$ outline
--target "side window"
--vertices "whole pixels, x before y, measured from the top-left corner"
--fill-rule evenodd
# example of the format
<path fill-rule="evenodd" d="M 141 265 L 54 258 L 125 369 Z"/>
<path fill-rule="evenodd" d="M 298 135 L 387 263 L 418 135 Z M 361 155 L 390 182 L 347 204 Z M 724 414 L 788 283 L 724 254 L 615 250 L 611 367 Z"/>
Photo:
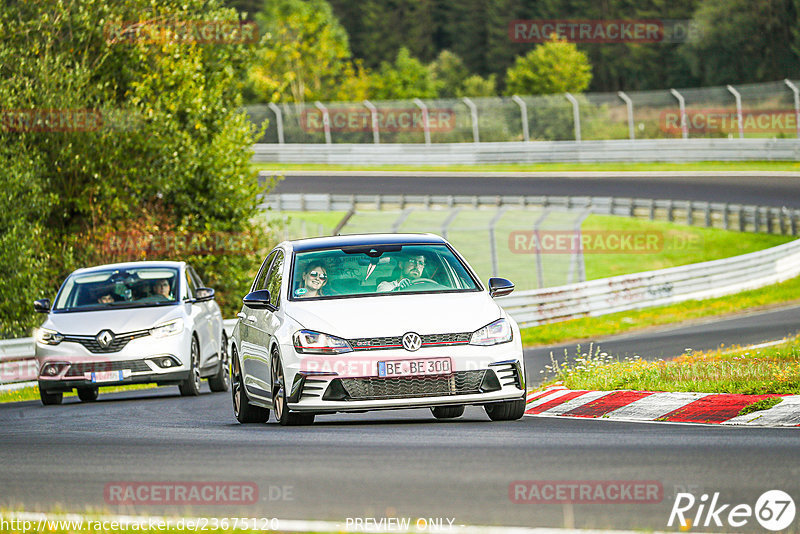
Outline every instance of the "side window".
<path fill-rule="evenodd" d="M 276 254 L 277 251 L 272 251 L 265 260 L 262 265 L 259 272 L 254 281 L 252 286 L 251 291 L 255 291 L 261 289 L 266 289 L 266 279 L 269 269 L 271 263 Z"/>
<path fill-rule="evenodd" d="M 267 285 L 266 289 L 270 290 L 270 303 L 277 307 L 279 305 L 280 291 L 283 273 L 284 255 L 282 251 L 278 251 L 274 261 L 271 267 L 266 281 Z"/>
<path fill-rule="evenodd" d="M 199 276 L 196 272 L 193 267 L 189 267 L 189 272 L 191 276 L 191 278 L 197 287 L 205 287 L 204 283 L 202 281 Z"/>

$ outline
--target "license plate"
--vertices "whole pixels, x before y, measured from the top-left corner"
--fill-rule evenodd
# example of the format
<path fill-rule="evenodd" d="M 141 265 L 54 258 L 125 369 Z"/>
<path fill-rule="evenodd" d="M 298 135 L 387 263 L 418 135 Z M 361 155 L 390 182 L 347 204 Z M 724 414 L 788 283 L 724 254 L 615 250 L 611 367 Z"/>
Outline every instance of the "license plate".
<path fill-rule="evenodd" d="M 121 381 L 130 374 L 130 370 L 127 370 L 127 374 L 124 370 L 120 370 L 116 371 L 90 372 L 85 373 L 85 379 L 95 383 L 104 382 Z"/>
<path fill-rule="evenodd" d="M 430 358 L 428 359 L 382 361 L 378 361 L 378 377 L 384 377 L 420 376 L 448 374 L 452 372 L 451 358 Z"/>

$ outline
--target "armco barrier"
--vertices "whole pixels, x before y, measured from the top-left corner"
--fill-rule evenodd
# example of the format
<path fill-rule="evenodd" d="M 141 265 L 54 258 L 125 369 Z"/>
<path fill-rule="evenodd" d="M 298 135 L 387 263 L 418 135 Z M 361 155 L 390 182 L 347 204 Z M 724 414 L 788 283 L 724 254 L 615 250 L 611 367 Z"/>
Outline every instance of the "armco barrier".
<path fill-rule="evenodd" d="M 800 218 L 800 210 L 779 207 L 731 204 L 700 201 L 666 200 L 612 197 L 545 196 L 435 195 L 352 195 L 284 193 L 262 196 L 259 208 L 264 210 L 287 211 L 334 211 L 404 209 L 411 207 L 430 208 L 549 208 L 563 210 L 589 211 L 595 214 L 624 216 L 666 221 L 731 230 L 772 233 L 786 235 L 797 235 Z M 270 173 L 261 173 L 265 178 Z"/>
<path fill-rule="evenodd" d="M 655 271 L 631 274 L 568 285 L 520 292 L 497 300 L 522 326 L 531 326 L 557 321 L 612 313 L 697 299 L 713 298 L 772 284 L 800 275 L 800 239 L 776 247 L 735 257 Z"/>
<path fill-rule="evenodd" d="M 712 138 L 703 139 L 606 140 L 602 141 L 554 141 L 410 144 L 255 144 L 253 161 L 261 163 L 304 163 L 360 165 L 452 165 L 557 162 L 669 162 L 767 160 L 800 161 L 800 139 L 768 139 L 748 138 L 742 139 Z"/>

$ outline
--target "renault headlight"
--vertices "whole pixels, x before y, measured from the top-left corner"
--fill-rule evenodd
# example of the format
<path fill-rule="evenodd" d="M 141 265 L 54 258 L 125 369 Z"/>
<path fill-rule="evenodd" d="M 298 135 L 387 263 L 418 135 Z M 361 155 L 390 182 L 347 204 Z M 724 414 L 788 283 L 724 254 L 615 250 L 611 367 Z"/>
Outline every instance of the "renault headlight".
<path fill-rule="evenodd" d="M 508 320 L 502 318 L 488 325 L 481 328 L 473 333 L 470 340 L 471 345 L 489 346 L 512 341 L 512 329 Z"/>
<path fill-rule="evenodd" d="M 158 325 L 150 329 L 150 334 L 155 337 L 161 338 L 181 333 L 184 329 L 184 324 L 183 319 L 180 318 Z"/>
<path fill-rule="evenodd" d="M 349 343 L 345 339 L 314 331 L 306 330 L 302 330 L 295 333 L 293 337 L 294 350 L 299 353 L 318 354 L 339 354 L 349 352 L 353 350 Z"/>
<path fill-rule="evenodd" d="M 58 332 L 50 329 L 43 328 L 39 328 L 36 332 L 35 337 L 36 341 L 42 344 L 53 345 L 57 345 L 63 340 L 64 336 Z"/>

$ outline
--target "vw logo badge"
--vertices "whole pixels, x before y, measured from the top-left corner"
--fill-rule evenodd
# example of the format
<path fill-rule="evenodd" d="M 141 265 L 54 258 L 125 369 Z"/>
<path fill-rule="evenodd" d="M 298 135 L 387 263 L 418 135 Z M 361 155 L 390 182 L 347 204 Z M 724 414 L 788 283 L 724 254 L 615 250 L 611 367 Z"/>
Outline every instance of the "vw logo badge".
<path fill-rule="evenodd" d="M 100 346 L 105 349 L 113 342 L 114 338 L 114 334 L 109 330 L 103 330 L 97 334 L 96 339 Z"/>
<path fill-rule="evenodd" d="M 405 349 L 409 351 L 417 351 L 421 347 L 422 343 L 421 337 L 417 333 L 409 332 L 404 335 L 402 339 L 402 344 Z"/>

